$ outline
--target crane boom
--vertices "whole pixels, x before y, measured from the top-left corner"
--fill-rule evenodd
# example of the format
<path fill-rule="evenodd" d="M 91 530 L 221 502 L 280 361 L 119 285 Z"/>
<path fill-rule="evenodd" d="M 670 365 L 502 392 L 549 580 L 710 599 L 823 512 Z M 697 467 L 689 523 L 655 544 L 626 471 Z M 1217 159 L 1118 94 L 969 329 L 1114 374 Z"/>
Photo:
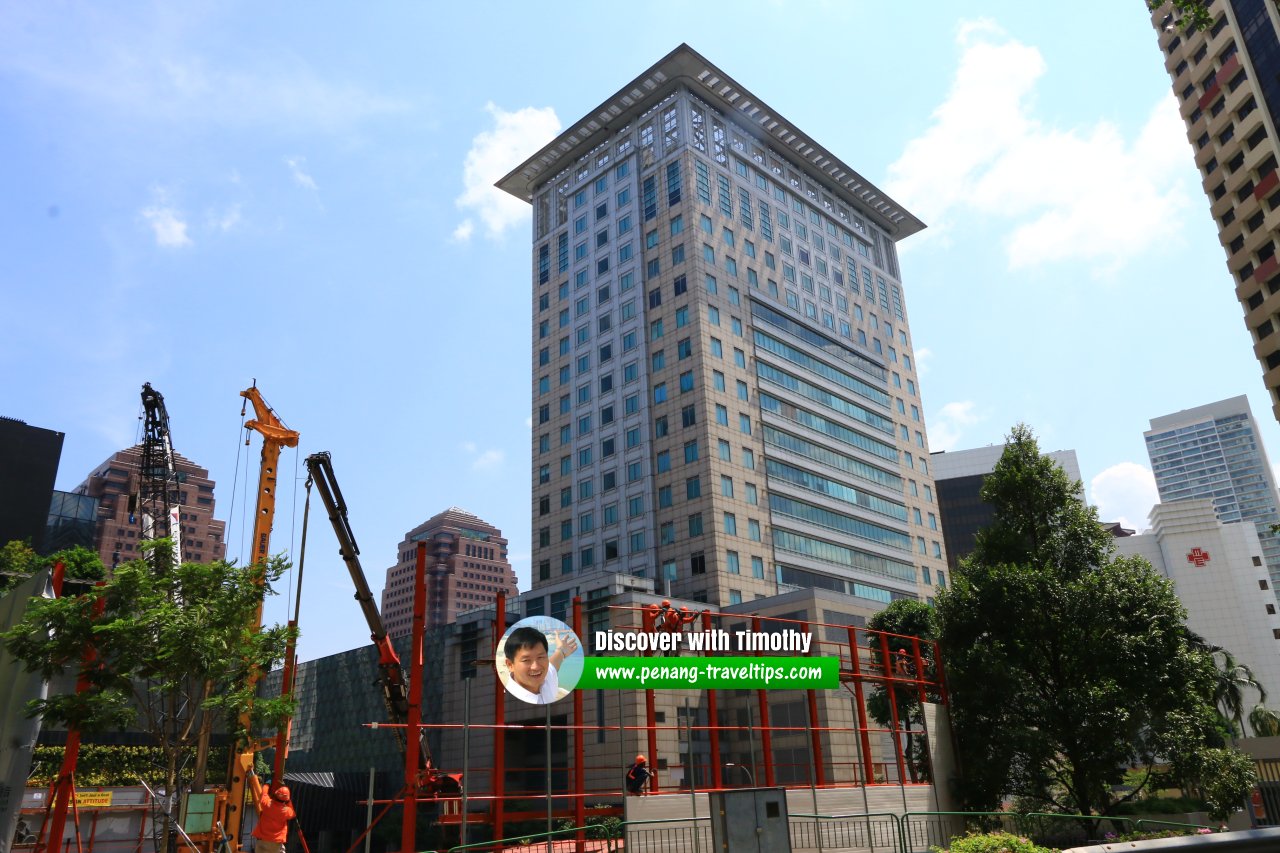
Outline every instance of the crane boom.
<path fill-rule="evenodd" d="M 255 385 L 239 394 L 253 405 L 255 418 L 244 422 L 245 429 L 258 432 L 263 438 L 257 501 L 252 543 L 252 565 L 261 567 L 260 571 L 265 572 L 275 511 L 278 462 L 282 448 L 298 446 L 299 433 L 286 427 L 267 404 Z M 232 850 L 237 850 L 243 821 L 248 780 L 243 768 L 244 761 L 251 763 L 257 748 L 251 734 L 249 714 L 240 717 L 240 724 L 249 740 L 235 744 L 229 766 L 225 819 L 223 823 L 226 834 L 231 840 Z M 252 630 L 260 630 L 262 619 L 262 604 L 259 600 Z M 262 674 L 255 670 L 250 677 L 250 688 L 254 687 Z"/>
<path fill-rule="evenodd" d="M 370 630 L 371 639 L 378 652 L 379 681 L 390 722 L 403 725 L 408 721 L 410 710 L 409 686 L 399 657 L 388 635 L 359 560 L 359 549 L 350 525 L 346 504 L 334 475 L 330 453 L 323 452 L 309 455 L 305 461 L 310 481 L 314 483 L 339 542 L 339 551 L 356 588 L 355 597 L 360 606 Z M 461 777 L 456 774 L 446 774 L 434 768 L 425 734 L 420 734 L 417 746 L 418 751 L 419 787 L 431 793 L 455 794 L 461 791 Z M 394 730 L 403 749 L 408 749 L 404 733 L 406 729 L 399 725 Z"/>
<path fill-rule="evenodd" d="M 171 554 L 168 560 L 159 551 L 152 554 L 155 570 L 163 571 L 170 565 L 176 567 L 182 563 L 181 543 L 182 534 L 179 518 L 177 488 L 180 478 L 175 466 L 168 415 L 163 396 L 147 382 L 142 386 L 141 397 L 144 409 L 144 432 L 138 494 L 133 498 L 141 523 L 144 539 L 169 537 L 171 541 Z"/>

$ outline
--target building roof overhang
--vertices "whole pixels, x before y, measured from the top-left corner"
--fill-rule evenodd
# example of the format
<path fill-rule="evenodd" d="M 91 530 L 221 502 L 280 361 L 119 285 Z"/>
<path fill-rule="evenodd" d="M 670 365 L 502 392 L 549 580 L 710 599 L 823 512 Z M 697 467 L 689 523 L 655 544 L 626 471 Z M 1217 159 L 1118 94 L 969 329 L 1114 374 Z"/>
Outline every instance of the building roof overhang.
<path fill-rule="evenodd" d="M 870 182 L 686 44 L 680 45 L 497 182 L 495 186 L 526 202 L 532 201 L 534 188 L 557 175 L 576 160 L 658 103 L 681 83 L 767 145 L 772 146 L 817 178 L 854 210 L 872 219 L 896 241 L 924 229 L 926 225 Z"/>

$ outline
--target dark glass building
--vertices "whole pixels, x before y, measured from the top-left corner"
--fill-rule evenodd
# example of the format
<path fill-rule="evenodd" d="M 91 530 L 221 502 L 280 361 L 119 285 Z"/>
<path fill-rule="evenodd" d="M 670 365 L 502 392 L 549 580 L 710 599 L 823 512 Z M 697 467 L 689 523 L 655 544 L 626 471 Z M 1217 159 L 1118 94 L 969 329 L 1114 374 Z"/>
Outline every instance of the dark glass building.
<path fill-rule="evenodd" d="M 38 552 L 46 553 L 45 530 L 64 437 L 62 432 L 31 426 L 20 420 L 0 416 L 0 544 L 15 540 L 27 540 Z"/>

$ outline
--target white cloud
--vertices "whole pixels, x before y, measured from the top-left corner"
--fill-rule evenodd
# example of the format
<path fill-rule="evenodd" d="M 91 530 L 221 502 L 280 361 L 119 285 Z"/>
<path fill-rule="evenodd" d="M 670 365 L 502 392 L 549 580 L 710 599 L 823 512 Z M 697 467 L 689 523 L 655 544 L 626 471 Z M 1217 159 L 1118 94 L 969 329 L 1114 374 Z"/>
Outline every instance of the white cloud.
<path fill-rule="evenodd" d="M 167 191 L 155 188 L 152 193 L 152 203 L 141 210 L 140 214 L 152 231 L 158 246 L 165 248 L 180 248 L 194 245 L 187 233 L 188 226 L 182 213 L 170 202 Z"/>
<path fill-rule="evenodd" d="M 1064 129 L 1048 126 L 1035 116 L 1034 89 L 1047 67 L 1039 50 L 1011 38 L 989 21 L 963 23 L 957 38 L 963 52 L 947 99 L 933 112 L 933 123 L 922 135 L 908 142 L 900 158 L 889 167 L 888 191 L 929 223 L 934 240 L 967 215 L 980 214 L 1007 221 L 1006 250 L 1010 269 L 1022 269 L 1069 259 L 1087 260 L 1098 271 L 1113 271 L 1166 237 L 1189 198 L 1183 182 L 1170 178 L 1187 159 L 1185 132 L 1171 93 L 1156 103 L 1136 139 L 1128 140 L 1108 121 Z"/>
<path fill-rule="evenodd" d="M 455 229 L 452 235 L 452 239 L 456 242 L 465 242 L 469 241 L 474 231 L 474 224 L 471 219 L 464 219 Z"/>
<path fill-rule="evenodd" d="M 238 57 L 236 65 L 207 53 L 230 23 L 216 4 L 188 4 L 184 9 L 107 7 L 75 2 L 62 5 L 30 4 L 24 9 L 11 8 L 0 19 L 0 71 L 5 77 L 67 92 L 101 109 L 104 116 L 131 124 L 151 120 L 180 123 L 185 127 L 289 129 L 300 134 L 315 130 L 338 131 L 372 118 L 405 112 L 410 106 L 406 101 L 331 78 L 288 49 Z"/>
<path fill-rule="evenodd" d="M 312 176 L 303 170 L 306 160 L 302 157 L 287 157 L 284 161 L 288 167 L 291 175 L 295 183 L 300 186 L 311 191 L 318 191 L 318 185 Z"/>
<path fill-rule="evenodd" d="M 489 449 L 479 454 L 472 463 L 472 470 L 477 471 L 493 471 L 500 468 L 505 458 L 504 451 L 497 449 Z"/>
<path fill-rule="evenodd" d="M 945 404 L 930 420 L 929 435 L 929 443 L 931 451 L 935 452 L 955 449 L 966 428 L 979 423 L 983 418 L 975 412 L 976 404 L 971 401 L 958 401 Z"/>
<path fill-rule="evenodd" d="M 496 188 L 493 184 L 555 137 L 562 127 L 553 109 L 528 107 L 508 113 L 490 102 L 485 108 L 493 119 L 493 127 L 476 135 L 466 156 L 463 171 L 464 192 L 455 201 L 460 210 L 471 212 L 484 226 L 490 239 L 497 239 L 509 228 L 527 220 L 530 210 L 528 203 Z M 474 225 L 467 218 L 452 232 L 455 240 L 467 240 L 473 235 Z"/>
<path fill-rule="evenodd" d="M 471 470 L 479 472 L 489 472 L 499 470 L 505 460 L 505 452 L 500 449 L 493 448 L 482 451 L 474 442 L 467 441 L 460 445 L 460 449 L 471 458 Z"/>
<path fill-rule="evenodd" d="M 915 356 L 917 372 L 921 377 L 927 374 L 930 366 L 933 354 L 931 349 L 926 347 L 922 347 L 915 350 Z"/>
<path fill-rule="evenodd" d="M 1126 527 L 1140 532 L 1148 528 L 1147 515 L 1159 499 L 1154 477 L 1150 469 L 1137 463 L 1123 462 L 1105 469 L 1090 481 L 1090 499 L 1097 508 L 1100 520 L 1109 522 L 1115 521 Z"/>
<path fill-rule="evenodd" d="M 240 223 L 242 219 L 240 204 L 232 204 L 222 211 L 210 211 L 207 217 L 209 228 L 216 231 L 228 232 L 236 228 Z"/>

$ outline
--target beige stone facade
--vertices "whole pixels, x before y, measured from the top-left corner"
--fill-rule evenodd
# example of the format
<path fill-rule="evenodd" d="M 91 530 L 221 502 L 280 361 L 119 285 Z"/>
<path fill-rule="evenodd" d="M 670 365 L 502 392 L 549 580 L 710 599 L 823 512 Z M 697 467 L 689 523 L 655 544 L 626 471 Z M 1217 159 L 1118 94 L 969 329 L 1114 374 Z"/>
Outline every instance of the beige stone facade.
<path fill-rule="evenodd" d="M 501 188 L 533 203 L 533 589 L 604 570 L 640 574 L 669 594 L 725 607 L 802 586 L 834 589 L 884 604 L 897 597 L 928 598 L 946 558 L 934 495 L 920 391 L 894 243 L 924 225 L 686 46 L 681 46 L 499 182 Z"/>

